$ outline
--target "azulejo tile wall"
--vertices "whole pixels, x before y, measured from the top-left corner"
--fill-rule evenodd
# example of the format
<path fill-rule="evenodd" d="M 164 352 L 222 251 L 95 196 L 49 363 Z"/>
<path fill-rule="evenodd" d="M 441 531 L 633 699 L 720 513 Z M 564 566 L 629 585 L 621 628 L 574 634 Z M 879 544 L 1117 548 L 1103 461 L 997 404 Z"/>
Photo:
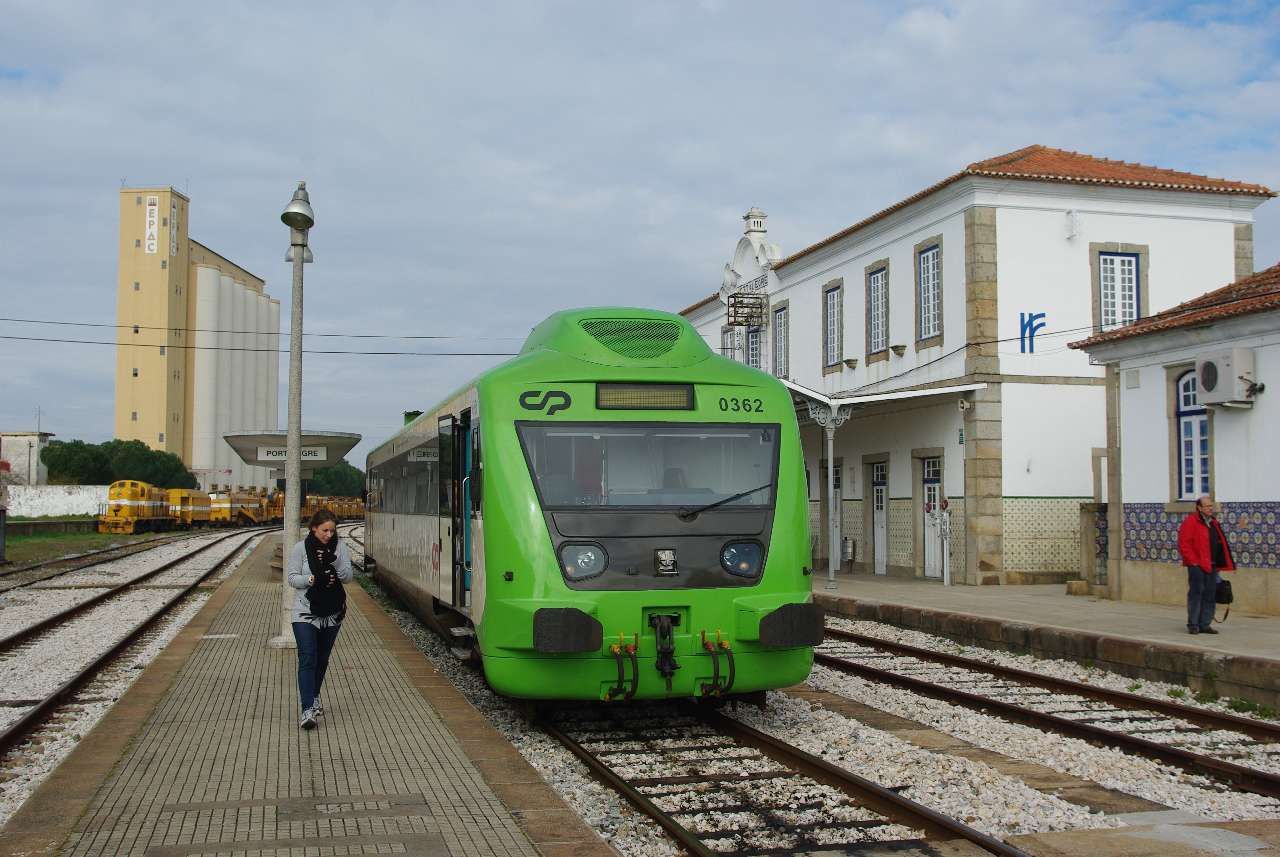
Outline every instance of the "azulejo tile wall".
<path fill-rule="evenodd" d="M 966 532 L 965 505 L 963 497 L 949 497 L 950 531 L 950 567 L 953 580 L 963 580 L 966 567 Z"/>
<path fill-rule="evenodd" d="M 1223 503 L 1219 517 L 1238 567 L 1280 569 L 1280 501 L 1256 502 Z M 1124 558 L 1128 560 L 1182 564 L 1177 544 L 1178 530 L 1187 513 L 1168 512 L 1162 503 L 1124 504 Z"/>
<path fill-rule="evenodd" d="M 842 536 L 855 539 L 855 548 L 856 552 L 855 561 L 860 562 L 867 562 L 869 555 L 863 517 L 863 501 L 859 499 L 847 499 L 842 502 Z"/>
<path fill-rule="evenodd" d="M 1003 502 L 1003 561 L 1006 570 L 1024 572 L 1077 572 L 1079 565 L 1079 507 L 1082 502 L 1089 502 L 1084 498 L 1036 498 L 1006 497 Z"/>
<path fill-rule="evenodd" d="M 887 525 L 889 546 L 888 551 L 888 561 L 890 565 L 901 566 L 912 566 L 914 554 L 912 498 L 890 498 L 887 511 L 888 515 Z"/>

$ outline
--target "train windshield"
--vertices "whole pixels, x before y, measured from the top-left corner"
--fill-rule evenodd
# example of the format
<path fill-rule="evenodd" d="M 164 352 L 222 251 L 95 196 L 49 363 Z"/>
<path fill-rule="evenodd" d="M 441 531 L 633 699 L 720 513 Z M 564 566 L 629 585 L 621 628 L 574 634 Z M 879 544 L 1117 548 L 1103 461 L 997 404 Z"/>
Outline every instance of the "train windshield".
<path fill-rule="evenodd" d="M 779 425 L 728 425 L 661 423 L 650 424 L 606 423 L 600 424 L 518 423 L 520 439 L 544 508 L 595 507 L 701 508 L 727 500 L 717 508 L 729 509 L 770 507 L 774 503 Z"/>

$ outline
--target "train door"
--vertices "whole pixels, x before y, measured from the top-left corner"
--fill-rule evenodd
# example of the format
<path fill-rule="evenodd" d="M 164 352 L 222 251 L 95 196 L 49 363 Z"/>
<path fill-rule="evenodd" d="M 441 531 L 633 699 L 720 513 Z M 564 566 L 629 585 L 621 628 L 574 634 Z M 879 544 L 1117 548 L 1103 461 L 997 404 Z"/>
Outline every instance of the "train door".
<path fill-rule="evenodd" d="M 941 477 L 941 457 L 922 458 L 923 531 L 923 570 L 925 578 L 942 578 L 942 544 L 941 517 L 944 513 L 941 507 L 942 494 Z"/>
<path fill-rule="evenodd" d="M 872 464 L 872 522 L 874 569 L 875 574 L 882 575 L 887 574 L 887 473 L 888 465 L 886 461 Z"/>
<path fill-rule="evenodd" d="M 456 421 L 452 415 L 440 417 L 438 421 L 439 455 L 439 526 L 438 541 L 432 551 L 433 569 L 438 575 L 436 596 L 441 603 L 454 604 L 454 583 L 457 554 L 455 547 L 455 535 L 460 529 L 456 515 L 458 490 L 455 462 L 455 437 Z"/>
<path fill-rule="evenodd" d="M 455 436 L 454 476 L 459 486 L 457 507 L 453 511 L 455 526 L 455 554 L 454 605 L 461 607 L 470 607 L 471 576 L 473 555 L 472 504 L 472 455 L 473 451 L 471 413 L 468 408 L 461 412 Z"/>

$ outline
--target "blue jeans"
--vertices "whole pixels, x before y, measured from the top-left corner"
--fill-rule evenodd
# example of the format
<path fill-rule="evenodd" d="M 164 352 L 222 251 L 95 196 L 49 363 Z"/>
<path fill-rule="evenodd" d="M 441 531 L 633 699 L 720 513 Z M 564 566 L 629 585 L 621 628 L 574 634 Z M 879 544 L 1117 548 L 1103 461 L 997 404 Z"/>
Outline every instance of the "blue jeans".
<path fill-rule="evenodd" d="M 301 707 L 304 711 L 312 707 L 315 699 L 320 693 L 332 650 L 340 630 L 340 625 L 326 628 L 318 628 L 308 622 L 293 622 L 292 626 L 298 653 L 298 687 Z"/>
<path fill-rule="evenodd" d="M 1211 574 L 1205 574 L 1199 567 L 1187 566 L 1189 586 L 1187 600 L 1188 627 L 1206 628 L 1210 626 L 1215 615 L 1217 586 L 1221 579 L 1220 573 L 1215 571 Z"/>

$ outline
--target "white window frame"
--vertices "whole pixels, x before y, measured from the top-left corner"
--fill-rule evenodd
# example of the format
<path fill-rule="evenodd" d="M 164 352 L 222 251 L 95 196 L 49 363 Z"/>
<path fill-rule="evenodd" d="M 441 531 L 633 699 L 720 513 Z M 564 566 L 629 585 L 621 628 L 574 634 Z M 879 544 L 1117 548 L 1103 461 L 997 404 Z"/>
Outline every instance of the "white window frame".
<path fill-rule="evenodd" d="M 760 327 L 752 327 L 747 329 L 746 340 L 746 361 L 749 366 L 759 369 L 762 367 L 762 344 L 763 332 Z"/>
<path fill-rule="evenodd" d="M 1102 330 L 1108 330 L 1127 325 L 1139 318 L 1141 306 L 1139 256 L 1135 253 L 1101 252 L 1099 256 L 1100 316 Z"/>
<path fill-rule="evenodd" d="M 917 256 L 917 269 L 919 285 L 920 317 L 920 327 L 917 338 L 924 339 L 939 335 L 941 331 L 941 273 L 940 269 L 941 247 L 936 244 L 919 252 Z"/>
<path fill-rule="evenodd" d="M 880 268 L 868 274 L 868 353 L 884 352 L 888 346 L 887 318 L 888 300 L 887 268 Z"/>
<path fill-rule="evenodd" d="M 1182 500 L 1194 500 L 1211 493 L 1210 448 L 1210 432 L 1208 410 L 1198 403 L 1196 374 L 1193 368 L 1179 376 L 1175 385 L 1175 415 L 1177 436 L 1178 498 Z"/>
<path fill-rule="evenodd" d="M 834 366 L 841 361 L 841 346 L 840 327 L 842 286 L 838 285 L 827 289 L 823 297 L 824 319 L 823 342 L 823 363 L 824 367 Z"/>

